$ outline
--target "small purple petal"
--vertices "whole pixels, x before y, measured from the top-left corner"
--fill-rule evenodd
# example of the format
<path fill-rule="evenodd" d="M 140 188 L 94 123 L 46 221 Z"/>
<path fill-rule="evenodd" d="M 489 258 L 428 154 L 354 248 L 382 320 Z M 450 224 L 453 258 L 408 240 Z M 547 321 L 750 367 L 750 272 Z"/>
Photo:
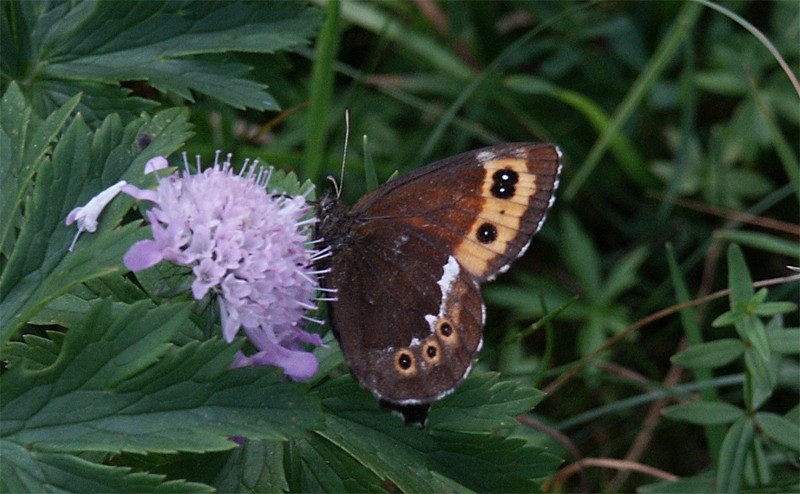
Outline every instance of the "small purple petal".
<path fill-rule="evenodd" d="M 141 189 L 131 184 L 128 184 L 122 187 L 121 191 L 130 196 L 138 200 L 145 200 L 151 202 L 157 202 L 157 192 L 153 190 L 147 189 Z"/>
<path fill-rule="evenodd" d="M 304 381 L 310 379 L 317 372 L 319 365 L 317 359 L 313 354 L 300 350 L 294 351 L 288 350 L 279 346 L 258 352 L 251 356 L 247 356 L 239 351 L 231 367 L 235 368 L 248 366 L 269 365 L 277 366 L 283 368 L 285 374 L 295 381 Z"/>
<path fill-rule="evenodd" d="M 123 261 L 125 266 L 130 270 L 136 272 L 152 267 L 163 259 L 162 253 L 155 241 L 151 240 L 143 240 L 134 243 L 125 255 Z"/>
<path fill-rule="evenodd" d="M 169 164 L 167 160 L 162 156 L 157 156 L 147 161 L 144 170 L 145 175 L 161 169 L 167 168 Z"/>

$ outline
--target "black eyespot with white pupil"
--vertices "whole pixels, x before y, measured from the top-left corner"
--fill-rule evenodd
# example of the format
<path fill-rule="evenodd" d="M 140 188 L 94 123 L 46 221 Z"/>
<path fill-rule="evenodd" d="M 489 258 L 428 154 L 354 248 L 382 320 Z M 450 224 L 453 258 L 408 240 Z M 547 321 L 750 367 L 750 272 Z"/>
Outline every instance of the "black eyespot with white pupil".
<path fill-rule="evenodd" d="M 491 192 L 494 197 L 501 199 L 509 199 L 515 195 L 515 186 L 519 179 L 518 173 L 511 169 L 506 168 L 495 172 L 492 177 L 493 181 Z"/>
<path fill-rule="evenodd" d="M 427 347 L 426 352 L 427 356 L 431 359 L 434 359 L 437 355 L 438 351 L 436 347 L 432 345 L 431 345 Z"/>
<path fill-rule="evenodd" d="M 440 325 L 439 330 L 440 334 L 444 337 L 449 337 L 453 334 L 453 330 L 452 326 L 448 323 L 444 322 Z"/>
<path fill-rule="evenodd" d="M 477 229 L 477 238 L 481 243 L 486 244 L 493 242 L 497 237 L 497 228 L 493 224 L 489 223 L 484 223 Z"/>
<path fill-rule="evenodd" d="M 413 362 L 411 357 L 410 355 L 406 353 L 402 353 L 398 358 L 398 365 L 399 365 L 401 369 L 408 370 L 411 366 Z"/>

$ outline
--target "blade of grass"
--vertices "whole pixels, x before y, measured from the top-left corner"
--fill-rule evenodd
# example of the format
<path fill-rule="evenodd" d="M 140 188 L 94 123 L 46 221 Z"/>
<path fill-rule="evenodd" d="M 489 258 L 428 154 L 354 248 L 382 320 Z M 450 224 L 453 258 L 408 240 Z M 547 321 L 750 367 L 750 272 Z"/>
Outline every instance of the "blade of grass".
<path fill-rule="evenodd" d="M 754 99 L 769 129 L 769 131 L 775 151 L 785 171 L 786 175 L 794 185 L 796 195 L 800 199 L 800 163 L 791 146 L 787 141 L 778 124 L 773 113 L 765 101 L 761 93 L 755 85 L 753 78 L 748 76 L 749 86 Z"/>

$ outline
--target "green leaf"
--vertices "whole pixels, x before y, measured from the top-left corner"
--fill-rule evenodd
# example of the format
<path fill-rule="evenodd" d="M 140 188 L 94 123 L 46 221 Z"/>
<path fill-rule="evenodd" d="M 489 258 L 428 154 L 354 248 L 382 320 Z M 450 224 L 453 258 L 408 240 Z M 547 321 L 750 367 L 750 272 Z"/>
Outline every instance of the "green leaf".
<path fill-rule="evenodd" d="M 500 381 L 500 375 L 496 373 L 486 373 L 468 378 L 460 384 L 456 392 L 435 403 L 431 408 L 426 426 L 433 430 L 446 430 L 468 432 L 483 432 L 512 427 L 518 424 L 516 416 L 529 412 L 544 397 L 544 393 L 531 387 L 523 386 L 514 380 Z"/>
<path fill-rule="evenodd" d="M 67 332 L 59 359 L 51 366 L 42 370 L 31 370 L 19 365 L 11 368 L 0 377 L 4 393 L 0 411 L 3 417 L 1 437 L 37 450 L 60 451 L 160 452 L 221 450 L 235 447 L 229 436 L 276 439 L 299 435 L 320 423 L 319 407 L 300 385 L 277 382 L 278 372 L 270 367 L 227 370 L 238 347 L 216 339 L 175 348 L 167 342 L 179 331 L 188 314 L 188 303 L 149 308 L 146 302 L 136 303 L 113 319 L 110 302 L 97 304 L 82 326 L 72 328 Z"/>
<path fill-rule="evenodd" d="M 562 229 L 564 237 L 564 242 L 571 248 L 561 250 L 572 274 L 576 277 L 587 297 L 591 300 L 597 300 L 601 298 L 601 280 L 600 259 L 591 239 L 581 227 L 576 218 L 569 214 L 565 214 L 562 218 Z"/>
<path fill-rule="evenodd" d="M 742 319 L 747 316 L 738 311 L 731 310 L 724 313 L 714 319 L 711 323 L 712 327 L 722 327 L 731 326 Z"/>
<path fill-rule="evenodd" d="M 780 314 L 789 313 L 797 310 L 797 304 L 790 302 L 764 302 L 757 305 L 755 311 L 756 315 L 768 317 Z"/>
<path fill-rule="evenodd" d="M 761 250 L 765 252 L 788 257 L 792 259 L 796 259 L 800 257 L 800 249 L 796 241 L 787 240 L 773 235 L 762 233 L 733 230 L 723 230 L 718 234 L 719 238 Z M 752 186 L 752 181 L 747 181 L 748 187 Z M 772 190 L 771 186 L 768 190 Z"/>
<path fill-rule="evenodd" d="M 46 161 L 48 153 L 52 152 L 51 144 L 80 100 L 80 96 L 75 96 L 51 114 L 43 121 L 32 113 L 17 85 L 12 83 L 2 98 L 0 116 L 0 181 L 3 185 L 0 189 L 0 209 L 3 213 L 0 220 L 0 254 L 9 257 L 15 243 L 16 235 L 15 227 L 19 224 L 25 195 L 41 165 Z"/>
<path fill-rule="evenodd" d="M 131 472 L 131 468 L 115 467 L 96 464 L 71 455 L 30 450 L 12 442 L 0 439 L 0 484 L 0 492 L 73 492 L 77 493 L 92 492 L 142 492 L 165 493 L 183 493 L 214 492 L 209 486 L 177 480 L 167 481 L 164 476 L 137 472 Z"/>
<path fill-rule="evenodd" d="M 748 485 L 757 485 L 770 484 L 772 481 L 772 475 L 770 463 L 766 456 L 764 449 L 764 442 L 761 437 L 755 436 L 750 453 L 747 458 L 745 469 L 745 480 Z"/>
<path fill-rule="evenodd" d="M 768 331 L 767 334 L 770 350 L 777 353 L 786 354 L 796 354 L 800 353 L 800 328 L 795 328 L 791 329 L 787 329 Z"/>
<path fill-rule="evenodd" d="M 51 101 L 58 101 L 60 95 L 84 91 L 93 104 L 79 110 L 98 111 L 98 117 L 104 117 L 98 98 L 107 104 L 106 111 L 145 109 L 153 103 L 140 99 L 132 101 L 121 98 L 118 88 L 119 81 L 147 81 L 161 91 L 174 93 L 186 100 L 193 100 L 192 91 L 200 92 L 235 107 L 274 111 L 279 106 L 263 84 L 243 78 L 249 67 L 231 62 L 226 55 L 232 52 L 272 53 L 306 43 L 319 25 L 319 13 L 299 2 L 271 2 L 268 9 L 258 2 L 175 3 L 163 1 L 101 2 L 78 1 L 35 4 L 35 8 L 8 10 L 9 21 L 26 28 L 17 32 L 31 44 L 28 51 L 16 50 L 19 43 L 4 43 L 4 73 L 13 80 L 34 81 L 29 90 L 29 99 L 38 103 L 37 111 L 43 115 L 52 112 Z"/>
<path fill-rule="evenodd" d="M 284 472 L 283 460 L 285 443 L 281 441 L 271 441 L 247 440 L 239 447 L 225 453 L 225 463 L 219 470 L 210 483 L 219 492 L 287 492 L 289 489 Z M 209 470 L 193 461 L 190 466 L 191 473 L 195 474 Z"/>
<path fill-rule="evenodd" d="M 735 310 L 739 307 L 747 304 L 752 298 L 754 294 L 751 277 L 742 252 L 740 248 L 735 244 L 730 244 L 728 251 L 728 282 L 730 289 L 730 294 L 729 296 L 731 308 Z"/>
<path fill-rule="evenodd" d="M 748 403 L 748 409 L 753 410 L 758 409 L 772 394 L 777 383 L 777 366 L 778 362 L 763 359 L 760 353 L 749 347 L 745 352 L 745 362 L 747 381 L 747 391 L 745 397 Z"/>
<path fill-rule="evenodd" d="M 693 368 L 714 368 L 724 366 L 738 358 L 744 353 L 744 347 L 741 341 L 737 339 L 730 338 L 728 339 L 722 339 L 691 346 L 691 347 L 672 356 L 671 362 L 682 367 Z"/>
<path fill-rule="evenodd" d="M 47 338 L 31 334 L 22 335 L 23 341 L 10 341 L 3 350 L 3 357 L 6 359 L 8 368 L 18 365 L 25 365 L 28 369 L 37 370 L 45 368 L 53 364 L 58 357 L 64 337 L 64 333 L 53 331 L 47 331 Z"/>
<path fill-rule="evenodd" d="M 772 440 L 797 452 L 800 452 L 800 426 L 796 423 L 789 420 L 777 414 L 765 412 L 760 412 L 756 414 L 755 419 L 761 431 Z"/>
<path fill-rule="evenodd" d="M 716 488 L 717 492 L 735 493 L 740 491 L 744 475 L 745 461 L 754 436 L 754 426 L 748 417 L 742 417 L 730 427 L 724 439 L 720 453 L 716 479 Z"/>
<path fill-rule="evenodd" d="M 325 438 L 318 435 L 312 435 L 304 439 L 290 442 L 287 452 L 287 463 L 291 472 L 291 492 L 372 492 L 381 491 L 382 480 L 371 470 L 360 462 L 353 456 L 346 454 L 335 444 Z"/>
<path fill-rule="evenodd" d="M 715 492 L 714 478 L 694 477 L 696 478 L 683 478 L 673 481 L 668 481 L 658 482 L 639 487 L 637 492 L 644 494 L 665 494 L 710 493 Z"/>
<path fill-rule="evenodd" d="M 639 268 L 646 259 L 649 253 L 647 248 L 642 247 L 634 250 L 628 254 L 615 264 L 603 285 L 602 295 L 604 300 L 610 301 L 618 297 L 631 287 L 636 285 L 639 279 L 638 272 Z"/>
<path fill-rule="evenodd" d="M 762 360 L 766 361 L 770 360 L 770 354 L 768 338 L 766 329 L 761 319 L 755 316 L 749 316 L 740 321 L 735 327 L 745 341 L 757 351 Z"/>
<path fill-rule="evenodd" d="M 723 402 L 694 401 L 693 402 L 667 407 L 662 410 L 663 415 L 674 420 L 678 420 L 700 425 L 709 425 L 731 423 L 743 416 L 744 411 L 736 406 Z"/>
<path fill-rule="evenodd" d="M 37 169 L 35 186 L 28 192 L 24 207 L 25 214 L 19 220 L 19 233 L 0 278 L 0 346 L 7 341 L 46 304 L 81 283 L 99 277 L 123 271 L 122 256 L 132 244 L 148 232 L 134 223 L 117 228 L 124 215 L 133 203 L 131 198 L 120 196 L 109 205 L 101 216 L 98 231 L 93 234 L 84 234 L 73 252 L 67 251 L 77 231 L 76 225 L 69 227 L 63 223 L 70 210 L 87 202 L 91 197 L 123 178 L 136 185 L 154 178 L 142 176 L 145 162 L 157 154 L 167 154 L 179 146 L 188 135 L 185 110 L 167 110 L 152 118 L 144 117 L 125 126 L 114 116 L 107 118 L 96 132 L 91 133 L 78 114 L 51 152 Z M 150 133 L 157 136 L 143 152 L 136 148 L 135 141 L 141 133 Z M 23 164 L 2 162 L 1 168 L 21 169 Z"/>
<path fill-rule="evenodd" d="M 540 449 L 527 446 L 525 441 L 484 433 L 466 433 L 430 428 L 422 429 L 403 425 L 400 419 L 380 410 L 375 399 L 357 386 L 348 375 L 326 383 L 318 389 L 328 412 L 325 429 L 315 433 L 340 451 L 336 454 L 349 456 L 380 479 L 384 488 L 397 489 L 404 492 L 477 491 L 529 491 L 537 489 L 533 479 L 551 474 L 560 461 Z M 305 485 L 314 487 L 314 479 L 307 479 Z M 370 477 L 362 472 L 359 477 L 365 480 Z"/>

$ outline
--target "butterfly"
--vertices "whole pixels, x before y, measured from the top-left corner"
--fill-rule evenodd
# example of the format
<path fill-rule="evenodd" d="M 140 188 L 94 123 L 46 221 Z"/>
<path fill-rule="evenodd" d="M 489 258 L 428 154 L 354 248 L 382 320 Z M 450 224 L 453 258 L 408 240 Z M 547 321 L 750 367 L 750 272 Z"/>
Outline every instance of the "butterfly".
<path fill-rule="evenodd" d="M 555 145 L 542 143 L 509 143 L 482 148 L 449 157 L 384 183 L 349 208 L 330 193 L 320 201 L 316 237 L 331 249 L 322 285 L 336 292 L 329 311 L 333 329 L 355 380 L 378 397 L 384 406 L 401 412 L 407 421 L 424 423 L 430 404 L 452 392 L 469 372 L 482 343 L 485 310 L 479 285 L 507 270 L 511 262 L 525 252 L 534 234 L 541 228 L 555 197 L 562 165 L 561 152 Z"/>

